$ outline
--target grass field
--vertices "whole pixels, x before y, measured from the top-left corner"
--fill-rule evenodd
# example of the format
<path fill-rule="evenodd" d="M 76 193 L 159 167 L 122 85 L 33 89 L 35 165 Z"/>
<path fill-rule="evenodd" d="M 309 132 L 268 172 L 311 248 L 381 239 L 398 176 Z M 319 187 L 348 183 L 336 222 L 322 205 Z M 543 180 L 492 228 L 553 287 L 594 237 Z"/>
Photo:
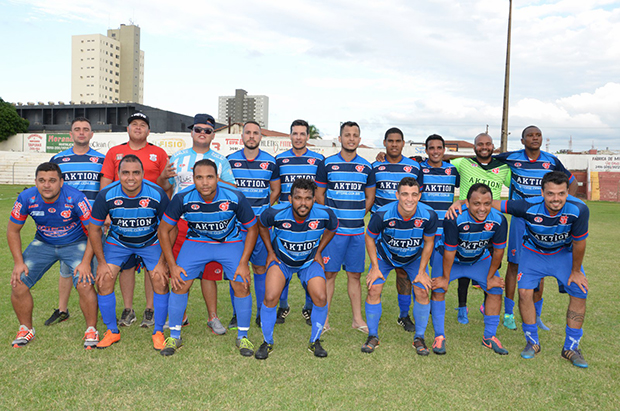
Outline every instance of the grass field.
<path fill-rule="evenodd" d="M 591 288 L 581 348 L 591 367 L 580 370 L 561 358 L 568 296 L 558 294 L 555 279 L 547 279 L 543 318 L 552 331 L 540 332 L 542 351 L 534 360 L 522 360 L 519 354 L 525 344 L 522 332 L 499 327 L 498 336 L 510 352 L 509 356 L 498 356 L 480 345 L 484 322 L 476 308 L 483 298 L 480 291 L 470 291 L 470 324 L 461 326 L 456 320 L 456 284 L 452 285 L 446 299 L 447 356 L 419 357 L 411 346 L 413 336 L 395 323 L 398 312 L 393 272 L 388 280 L 383 297 L 383 317 L 380 328 L 381 346 L 370 356 L 359 350 L 366 336 L 352 329 L 345 274 L 339 275 L 330 318 L 331 331 L 324 335 L 324 346 L 330 354 L 326 359 L 316 359 L 306 348 L 310 330 L 301 316 L 303 301 L 302 289 L 297 280 L 293 281 L 289 298 L 293 310 L 284 325 L 275 326 L 275 352 L 265 361 L 241 357 L 234 345 L 236 334 L 214 335 L 206 327 L 206 310 L 200 291 L 194 287 L 188 308 L 191 325 L 183 329 L 184 346 L 174 357 L 164 358 L 152 349 L 151 331 L 134 326 L 122 330 L 122 341 L 109 349 L 84 351 L 81 340 L 85 328 L 76 293 L 72 293 L 69 307 L 71 319 L 49 328 L 42 325 L 57 305 L 57 265 L 33 289 L 36 339 L 22 350 L 9 347 L 19 326 L 10 303 L 9 279 L 13 263 L 6 241 L 6 222 L 16 195 L 24 187 L 0 186 L 0 214 L 6 217 L 0 225 L 0 261 L 5 271 L 0 287 L 0 409 L 190 409 L 409 409 L 420 407 L 433 409 L 620 409 L 619 303 L 620 277 L 620 251 L 614 251 L 620 229 L 620 205 L 612 203 L 591 202 L 590 234 L 584 264 Z M 219 283 L 219 312 L 223 322 L 229 320 L 231 312 L 227 284 Z M 24 248 L 33 238 L 34 226 L 30 218 L 22 234 Z M 144 303 L 144 293 L 136 291 L 135 306 L 140 321 Z M 262 340 L 260 329 L 253 325 L 249 338 L 258 346 Z M 426 341 L 432 341 L 433 331 L 430 323 Z M 143 289 L 140 275 L 136 290 Z M 106 327 L 99 321 L 99 330 Z"/>

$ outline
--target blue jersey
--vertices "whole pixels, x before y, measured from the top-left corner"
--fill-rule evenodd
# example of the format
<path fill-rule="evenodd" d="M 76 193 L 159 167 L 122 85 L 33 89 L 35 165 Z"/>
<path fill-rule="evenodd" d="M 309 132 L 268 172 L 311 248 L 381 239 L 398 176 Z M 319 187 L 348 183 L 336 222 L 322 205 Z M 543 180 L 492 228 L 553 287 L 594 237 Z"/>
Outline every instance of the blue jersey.
<path fill-rule="evenodd" d="M 210 243 L 227 243 L 243 241 L 243 237 L 238 222 L 247 228 L 256 223 L 256 218 L 248 201 L 241 192 L 223 183 L 218 183 L 215 198 L 207 204 L 193 185 L 173 197 L 163 217 L 164 221 L 175 226 L 181 217 L 188 222 L 188 231 L 186 236 L 188 240 Z"/>
<path fill-rule="evenodd" d="M 437 215 L 433 209 L 419 202 L 415 213 L 410 219 L 404 219 L 398 211 L 398 202 L 396 201 L 378 209 L 370 219 L 366 233 L 375 240 L 377 248 L 377 257 L 396 267 L 402 267 L 421 257 L 424 244 L 424 236 L 434 236 L 436 232 L 438 223 Z"/>
<path fill-rule="evenodd" d="M 318 167 L 316 183 L 320 187 L 326 187 L 325 198 L 325 204 L 334 211 L 339 221 L 339 227 L 337 233 L 341 235 L 359 235 L 364 233 L 364 219 L 366 212 L 366 196 L 365 189 L 375 187 L 375 177 L 370 163 L 358 155 L 348 162 L 343 159 L 340 153 L 327 157 Z"/>
<path fill-rule="evenodd" d="M 547 152 L 541 151 L 539 157 L 534 160 L 530 160 L 524 149 L 518 151 L 501 153 L 494 158 L 505 163 L 510 167 L 511 171 L 510 199 L 517 200 L 541 195 L 542 178 L 547 173 L 553 171 L 563 171 L 569 178 L 569 184 L 575 179 L 571 172 L 566 169 L 557 157 Z"/>
<path fill-rule="evenodd" d="M 74 153 L 72 148 L 57 154 L 50 159 L 50 162 L 57 164 L 60 168 L 63 175 L 64 182 L 80 191 L 86 196 L 90 203 L 91 207 L 93 206 L 95 199 L 100 189 L 101 172 L 105 155 L 91 148 L 86 154 L 79 155 Z"/>
<path fill-rule="evenodd" d="M 303 155 L 297 156 L 291 149 L 276 156 L 276 163 L 278 167 L 281 183 L 281 192 L 279 202 L 284 203 L 289 201 L 288 199 L 293 182 L 298 178 L 307 178 L 316 179 L 317 169 L 318 165 L 323 162 L 325 156 L 307 149 Z"/>
<path fill-rule="evenodd" d="M 455 188 L 460 186 L 460 176 L 456 168 L 452 165 L 443 161 L 441 167 L 432 167 L 426 160 L 420 164 L 421 172 L 418 180 L 421 192 L 420 201 L 429 206 L 436 212 L 440 223 L 436 235 L 441 236 L 443 232 L 443 225 L 441 224 L 447 211 L 454 201 L 454 196 Z"/>
<path fill-rule="evenodd" d="M 478 221 L 466 210 L 460 214 L 456 219 L 444 219 L 443 226 L 444 227 L 442 240 L 446 250 L 452 251 L 456 250 L 454 262 L 463 265 L 472 265 L 481 260 L 489 257 L 488 244 L 491 243 L 495 249 L 502 249 L 506 247 L 507 231 L 507 221 L 503 214 L 493 208 L 484 221 Z"/>
<path fill-rule="evenodd" d="M 176 176 L 169 179 L 170 184 L 174 187 L 173 195 L 194 184 L 193 183 L 193 167 L 196 162 L 203 159 L 210 159 L 215 163 L 218 169 L 217 171 L 219 179 L 231 184 L 235 184 L 235 180 L 226 157 L 211 149 L 205 153 L 198 153 L 192 148 L 188 148 L 177 152 L 170 157 L 170 162 L 173 166 L 177 174 Z"/>
<path fill-rule="evenodd" d="M 420 169 L 419 165 L 416 161 L 404 156 L 403 155 L 398 163 L 391 163 L 387 161 L 381 162 L 374 162 L 372 165 L 375 175 L 376 185 L 376 194 L 374 203 L 371 211 L 374 213 L 381 207 L 396 200 L 396 194 L 398 183 L 405 177 L 412 177 L 417 180 L 420 173 Z"/>
<path fill-rule="evenodd" d="M 167 194 L 158 185 L 143 179 L 141 191 L 134 197 L 130 197 L 125 194 L 119 180 L 102 189 L 94 203 L 92 223 L 102 227 L 108 214 L 111 219 L 111 223 L 106 242 L 112 244 L 129 248 L 140 248 L 154 244 L 158 242 L 157 233 L 159 223 L 169 202 Z"/>
<path fill-rule="evenodd" d="M 541 254 L 554 254 L 565 248 L 571 248 L 573 240 L 584 240 L 588 235 L 589 210 L 583 201 L 569 195 L 563 208 L 555 215 L 550 215 L 545 205 L 543 197 L 534 197 L 523 200 L 510 200 L 501 202 L 502 211 L 517 217 L 525 218 L 526 227 L 523 242 L 524 247 Z"/>
<path fill-rule="evenodd" d="M 259 216 L 264 210 L 270 206 L 270 185 L 271 181 L 278 181 L 280 178 L 275 158 L 269 154 L 261 150 L 256 158 L 249 160 L 245 157 L 243 150 L 240 150 L 231 154 L 227 158 L 236 181 L 237 189 L 243 193 L 251 205 L 255 215 Z"/>
<path fill-rule="evenodd" d="M 336 231 L 338 224 L 338 219 L 332 210 L 322 205 L 315 203 L 304 221 L 300 222 L 295 220 L 291 203 L 279 204 L 269 208 L 260 215 L 260 221 L 266 228 L 273 227 L 271 234 L 271 243 L 277 258 L 285 265 L 298 270 L 308 267 L 313 262 L 321 238 L 325 230 Z"/>
<path fill-rule="evenodd" d="M 67 185 L 62 185 L 59 197 L 54 203 L 48 203 L 43 200 L 35 186 L 21 192 L 18 196 L 10 216 L 10 221 L 23 226 L 28 215 L 32 217 L 36 225 L 35 239 L 53 245 L 66 245 L 82 239 L 86 239 L 86 228 L 91 217 L 91 207 L 85 195 L 78 190 Z"/>

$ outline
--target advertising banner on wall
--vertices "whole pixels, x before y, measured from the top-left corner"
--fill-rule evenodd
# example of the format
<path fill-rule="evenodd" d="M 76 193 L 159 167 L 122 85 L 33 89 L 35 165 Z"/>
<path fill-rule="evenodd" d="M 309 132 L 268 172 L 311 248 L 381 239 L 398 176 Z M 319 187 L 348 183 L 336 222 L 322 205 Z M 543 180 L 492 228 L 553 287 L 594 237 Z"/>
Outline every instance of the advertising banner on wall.
<path fill-rule="evenodd" d="M 70 134 L 66 133 L 66 134 L 61 133 L 59 134 L 47 134 L 46 143 L 47 141 L 46 150 L 44 150 L 48 153 L 58 153 L 69 149 L 73 146 L 73 142 Z"/>

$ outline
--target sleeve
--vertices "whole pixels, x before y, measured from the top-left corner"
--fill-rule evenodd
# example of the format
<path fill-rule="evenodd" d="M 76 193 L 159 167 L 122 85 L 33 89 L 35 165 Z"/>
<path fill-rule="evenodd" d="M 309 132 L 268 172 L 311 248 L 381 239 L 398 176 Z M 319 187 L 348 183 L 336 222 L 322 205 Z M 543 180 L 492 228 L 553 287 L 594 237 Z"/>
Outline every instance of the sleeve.
<path fill-rule="evenodd" d="M 236 212 L 237 219 L 245 228 L 253 226 L 256 222 L 256 217 L 247 199 L 243 193 L 237 191 L 238 201 L 238 206 Z"/>
<path fill-rule="evenodd" d="M 327 185 L 327 173 L 326 168 L 325 161 L 320 161 L 317 167 L 316 175 L 316 179 L 315 181 L 318 187 L 325 188 Z"/>
<path fill-rule="evenodd" d="M 493 248 L 498 249 L 505 249 L 506 245 L 508 226 L 506 218 L 502 215 L 500 215 L 501 219 L 499 226 L 496 230 L 492 239 Z"/>
<path fill-rule="evenodd" d="M 456 176 L 455 187 L 460 187 L 460 174 L 456 168 L 457 167 L 453 167 Z"/>
<path fill-rule="evenodd" d="M 12 210 L 10 216 L 10 221 L 23 226 L 28 215 L 27 207 L 25 207 L 25 202 L 23 197 L 21 193 L 20 193 L 17 198 L 15 202 Z"/>
<path fill-rule="evenodd" d="M 229 162 L 225 157 L 224 159 L 221 163 L 221 171 L 219 177 L 222 180 L 228 183 L 232 184 L 236 184 L 236 181 L 231 168 Z"/>
<path fill-rule="evenodd" d="M 158 217 L 160 221 L 163 219 L 164 214 L 168 207 L 170 203 L 170 199 L 169 199 L 167 194 L 162 190 L 157 190 L 160 194 L 160 202 L 158 210 Z"/>
<path fill-rule="evenodd" d="M 458 229 L 456 220 L 452 219 L 447 219 L 447 218 L 443 220 L 443 236 L 444 248 L 450 251 L 456 250 L 458 243 Z"/>
<path fill-rule="evenodd" d="M 510 168 L 506 165 L 503 166 L 507 168 L 507 170 L 503 184 L 507 187 L 510 187 L 511 183 L 511 173 L 512 175 Z"/>
<path fill-rule="evenodd" d="M 577 218 L 571 227 L 571 233 L 573 240 L 580 241 L 585 239 L 588 235 L 589 215 L 589 211 L 588 207 L 584 204 L 578 204 L 579 214 Z"/>
<path fill-rule="evenodd" d="M 273 168 L 271 177 L 270 181 L 273 181 L 280 180 L 279 168 L 276 161 L 275 162 L 275 158 L 272 166 Z"/>
<path fill-rule="evenodd" d="M 103 177 L 107 178 L 113 181 L 115 180 L 116 173 L 115 172 L 115 166 L 113 156 L 115 155 L 114 150 L 110 150 L 106 155 L 103 164 L 101 172 Z"/>
<path fill-rule="evenodd" d="M 327 224 L 326 228 L 330 231 L 335 231 L 337 230 L 339 226 L 339 222 L 337 217 L 335 213 L 330 208 L 326 207 L 326 210 L 329 216 L 328 226 Z"/>
<path fill-rule="evenodd" d="M 421 166 L 420 169 L 420 170 L 418 175 L 416 179 L 419 185 L 420 191 L 420 193 L 423 192 L 423 186 L 424 174 L 421 170 Z"/>
<path fill-rule="evenodd" d="M 80 193 L 78 204 L 77 202 L 78 207 L 74 209 L 81 221 L 84 227 L 88 226 L 91 220 L 92 212 L 91 206 L 89 201 L 84 194 Z"/>
<path fill-rule="evenodd" d="M 275 221 L 275 217 L 276 211 L 272 207 L 268 207 L 267 209 L 262 212 L 259 216 L 260 221 L 263 226 L 268 228 L 273 226 Z"/>
<path fill-rule="evenodd" d="M 366 188 L 371 188 L 376 186 L 376 181 L 375 170 L 371 167 L 373 166 L 368 166 L 369 170 L 367 179 Z"/>
<path fill-rule="evenodd" d="M 525 200 L 502 200 L 501 203 L 501 210 L 503 213 L 507 213 L 517 217 L 525 218 L 527 211 L 532 205 L 531 203 Z"/>
<path fill-rule="evenodd" d="M 158 170 L 160 176 L 163 171 L 164 171 L 168 163 L 169 158 L 165 150 L 161 149 L 160 154 L 162 155 L 158 155 Z M 157 146 L 156 146 L 156 147 L 160 148 Z"/>
<path fill-rule="evenodd" d="M 429 210 L 429 219 L 424 229 L 424 235 L 427 236 L 433 236 L 435 235 L 437 231 L 438 219 L 437 215 L 434 210 Z"/>
<path fill-rule="evenodd" d="M 98 193 L 98 194 L 93 205 L 92 211 L 91 218 L 90 222 L 98 226 L 103 226 L 104 223 L 108 214 L 109 210 L 105 195 L 109 191 L 105 190 Z"/>
<path fill-rule="evenodd" d="M 176 194 L 168 204 L 167 208 L 165 210 L 162 220 L 173 226 L 177 225 L 178 220 L 180 219 L 183 213 L 183 194 Z"/>
<path fill-rule="evenodd" d="M 371 217 L 368 224 L 366 232 L 371 238 L 376 239 L 384 228 L 383 217 L 384 219 L 384 212 L 375 212 Z"/>
<path fill-rule="evenodd" d="M 170 162 L 174 165 L 175 171 L 176 172 L 178 173 L 177 164 L 175 164 L 175 162 L 177 159 L 176 153 L 170 157 Z M 175 177 L 170 177 L 168 180 L 169 184 L 171 184 L 174 188 L 175 184 L 175 180 L 176 181 Z"/>

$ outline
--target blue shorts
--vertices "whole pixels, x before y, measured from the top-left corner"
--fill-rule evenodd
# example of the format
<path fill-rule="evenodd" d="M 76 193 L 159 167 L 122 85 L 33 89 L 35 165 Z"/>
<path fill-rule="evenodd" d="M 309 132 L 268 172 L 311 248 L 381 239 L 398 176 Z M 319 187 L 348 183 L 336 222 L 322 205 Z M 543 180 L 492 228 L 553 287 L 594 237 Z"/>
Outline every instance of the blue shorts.
<path fill-rule="evenodd" d="M 322 254 L 323 260 L 325 267 L 325 271 L 330 272 L 339 272 L 341 268 L 348 272 L 357 273 L 361 273 L 365 271 L 365 244 L 364 235 L 340 235 L 336 234 L 325 248 Z"/>
<path fill-rule="evenodd" d="M 286 284 L 289 284 L 293 274 L 297 272 L 298 277 L 303 287 L 307 290 L 307 285 L 309 281 L 313 278 L 318 277 L 325 279 L 325 274 L 323 269 L 320 264 L 315 261 L 312 262 L 310 266 L 307 267 L 300 270 L 288 266 L 282 263 L 278 263 L 274 261 L 268 266 L 267 272 L 271 266 L 277 265 L 282 272 L 286 280 Z"/>
<path fill-rule="evenodd" d="M 521 251 L 523 247 L 523 238 L 525 230 L 525 220 L 522 218 L 513 216 L 511 219 L 509 232 L 508 253 L 507 259 L 509 263 L 520 264 L 520 259 Z"/>
<path fill-rule="evenodd" d="M 519 271 L 517 275 L 518 289 L 535 289 L 545 276 L 551 276 L 556 278 L 561 290 L 563 290 L 571 296 L 584 299 L 587 298 L 587 292 L 585 293 L 573 282 L 569 287 L 567 284 L 572 268 L 572 252 L 565 248 L 553 255 L 546 255 L 537 253 L 527 248 L 523 247 L 522 254 L 523 259 L 519 267 Z M 585 274 L 582 265 L 581 272 Z"/>
<path fill-rule="evenodd" d="M 53 265 L 58 261 L 65 263 L 68 267 L 70 273 L 72 273 L 82 260 L 87 243 L 86 239 L 79 240 L 73 243 L 65 245 L 53 245 L 34 239 L 28 246 L 23 253 L 23 260 L 29 270 L 29 275 L 21 274 L 20 279 L 28 288 L 32 288 Z M 78 285 L 79 275 L 72 275 L 74 287 Z"/>
<path fill-rule="evenodd" d="M 488 257 L 478 261 L 471 265 L 463 265 L 456 262 L 453 265 L 450 274 L 450 282 L 460 278 L 469 278 L 477 282 L 481 289 L 487 293 L 501 295 L 503 292 L 502 288 L 498 287 L 494 287 L 487 291 L 487 278 L 492 260 L 491 256 Z M 443 256 L 439 253 L 436 254 L 431 278 L 437 278 L 443 276 Z M 442 289 L 438 289 L 433 292 L 446 292 Z M 494 276 L 498 277 L 500 276 L 498 271 L 496 271 Z"/>
<path fill-rule="evenodd" d="M 385 279 L 378 278 L 373 284 L 383 284 L 387 279 L 389 274 L 393 269 L 398 268 L 402 268 L 406 272 L 410 282 L 412 282 L 414 286 L 424 289 L 425 288 L 422 284 L 417 282 L 413 283 L 419 272 L 419 266 L 422 258 L 417 258 L 417 259 L 404 266 L 400 267 L 395 267 L 389 263 L 379 258 L 378 259 L 378 267 Z M 428 266 L 425 270 L 428 275 Z"/>
<path fill-rule="evenodd" d="M 257 266 L 265 266 L 267 258 L 267 250 L 261 236 L 257 238 L 256 244 L 251 256 L 250 261 L 253 264 Z"/>
<path fill-rule="evenodd" d="M 132 248 L 124 247 L 106 242 L 104 245 L 104 254 L 107 263 L 126 268 L 125 263 L 135 256 L 140 258 L 148 271 L 152 271 L 159 261 L 162 252 L 159 243 L 140 248 Z"/>
<path fill-rule="evenodd" d="M 224 279 L 232 281 L 244 249 L 244 242 L 240 241 L 231 243 L 209 243 L 194 241 L 186 239 L 183 243 L 176 261 L 178 266 L 182 267 L 186 271 L 187 275 L 181 275 L 182 280 L 192 280 L 200 278 L 207 263 L 214 261 L 218 262 L 222 265 L 224 272 Z M 242 276 L 238 276 L 236 282 L 243 282 Z"/>

